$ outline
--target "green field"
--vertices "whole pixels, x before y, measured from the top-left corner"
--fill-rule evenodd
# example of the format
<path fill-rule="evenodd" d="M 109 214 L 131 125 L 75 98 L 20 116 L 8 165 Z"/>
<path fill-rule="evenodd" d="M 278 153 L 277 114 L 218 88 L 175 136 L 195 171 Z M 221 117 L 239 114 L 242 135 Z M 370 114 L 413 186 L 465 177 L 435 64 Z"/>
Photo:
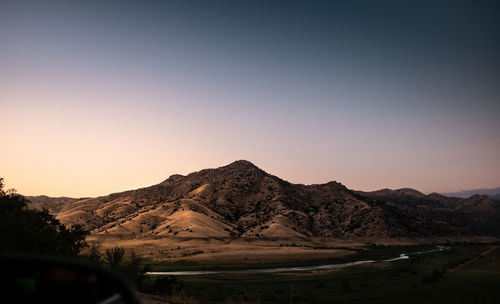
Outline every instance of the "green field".
<path fill-rule="evenodd" d="M 225 274 L 198 276 L 187 276 L 179 277 L 183 287 L 176 293 L 190 296 L 188 300 L 184 299 L 184 303 L 345 303 L 500 303 L 500 248 L 470 264 L 454 272 L 449 271 L 464 262 L 472 259 L 488 249 L 492 245 L 453 245 L 451 250 L 411 256 L 411 259 L 385 263 L 368 264 L 327 271 L 263 274 Z M 431 247 L 401 247 L 377 248 L 359 253 L 357 257 L 350 257 L 350 261 L 364 258 L 377 260 L 394 257 L 400 253 L 420 251 Z M 162 264 L 153 265 L 153 269 L 167 271 L 208 269 L 195 265 L 175 265 Z M 270 265 L 226 265 L 209 267 L 209 269 L 235 269 L 254 267 L 269 267 Z M 273 267 L 287 265 L 271 265 Z"/>

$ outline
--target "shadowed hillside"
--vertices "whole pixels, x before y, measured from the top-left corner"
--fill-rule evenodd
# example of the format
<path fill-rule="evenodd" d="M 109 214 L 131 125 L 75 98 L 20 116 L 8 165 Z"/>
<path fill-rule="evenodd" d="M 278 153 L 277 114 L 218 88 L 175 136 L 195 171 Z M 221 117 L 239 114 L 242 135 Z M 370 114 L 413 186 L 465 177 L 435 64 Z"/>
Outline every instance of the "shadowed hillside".
<path fill-rule="evenodd" d="M 248 161 L 241 160 L 216 169 L 207 169 L 184 176 L 174 175 L 157 185 L 101 197 L 67 201 L 55 200 L 36 203 L 37 208 L 43 207 L 56 214 L 63 223 L 82 224 L 94 234 L 127 234 L 151 236 L 260 238 L 265 237 L 390 237 L 418 237 L 472 235 L 499 235 L 500 202 L 486 196 L 474 196 L 467 199 L 451 198 L 436 194 L 425 195 L 413 189 L 385 190 L 370 192 L 351 191 L 341 184 L 334 182 L 318 185 L 292 184 L 265 172 Z"/>
<path fill-rule="evenodd" d="M 422 230 L 426 230 L 430 234 L 437 234 L 459 232 L 463 234 L 486 235 L 500 235 L 500 201 L 485 195 L 474 195 L 468 198 L 463 198 L 449 197 L 434 193 L 427 195 L 412 189 L 405 188 L 396 190 L 385 189 L 371 192 L 356 192 L 362 196 L 376 199 L 387 203 L 387 205 L 408 222 L 416 226 L 420 226 Z"/>

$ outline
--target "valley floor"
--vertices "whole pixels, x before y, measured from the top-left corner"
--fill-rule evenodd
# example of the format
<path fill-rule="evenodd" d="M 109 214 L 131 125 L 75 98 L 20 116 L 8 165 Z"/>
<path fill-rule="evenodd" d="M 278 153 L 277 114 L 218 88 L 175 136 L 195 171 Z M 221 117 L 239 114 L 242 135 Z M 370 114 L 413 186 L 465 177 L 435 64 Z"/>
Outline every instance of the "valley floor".
<path fill-rule="evenodd" d="M 491 244 L 453 244 L 448 250 L 426 254 L 410 255 L 410 259 L 387 263 L 367 264 L 341 269 L 295 273 L 253 274 L 225 274 L 178 277 L 184 288 L 170 297 L 172 304 L 180 300 L 184 303 L 371 303 L 500 303 L 500 249 Z M 430 248 L 429 246 L 392 246 L 375 248 L 354 255 L 376 259 L 389 258 L 397 252 L 416 252 Z M 189 267 L 166 263 L 153 264 L 155 270 L 180 269 Z M 242 265 L 233 265 L 228 268 L 249 267 Z M 162 277 L 151 277 L 151 283 Z"/>
<path fill-rule="evenodd" d="M 89 243 L 96 245 L 100 251 L 115 247 L 123 247 L 128 253 L 133 252 L 137 255 L 154 262 L 163 262 L 211 265 L 218 264 L 252 264 L 275 263 L 304 263 L 329 261 L 349 258 L 361 252 L 370 250 L 377 247 L 417 245 L 427 244 L 467 242 L 488 242 L 497 241 L 497 239 L 481 237 L 462 239 L 458 238 L 412 239 L 366 239 L 360 238 L 356 239 L 322 238 L 291 238 L 287 239 L 281 238 L 277 239 L 267 238 L 198 238 L 176 237 L 137 237 L 133 235 L 105 234 L 97 234 L 88 238 Z"/>

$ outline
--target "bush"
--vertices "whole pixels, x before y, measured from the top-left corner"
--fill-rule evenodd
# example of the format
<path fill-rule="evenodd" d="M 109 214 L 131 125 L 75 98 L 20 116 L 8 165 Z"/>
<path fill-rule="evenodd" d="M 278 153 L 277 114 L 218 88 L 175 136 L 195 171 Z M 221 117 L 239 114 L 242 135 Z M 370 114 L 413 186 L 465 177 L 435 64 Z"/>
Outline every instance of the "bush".
<path fill-rule="evenodd" d="M 430 284 L 435 282 L 439 280 L 442 276 L 442 273 L 436 269 L 429 274 L 422 278 L 422 282 L 426 284 Z"/>
<path fill-rule="evenodd" d="M 125 255 L 125 251 L 123 248 L 119 247 L 108 249 L 102 255 L 99 251 L 98 248 L 95 244 L 91 247 L 89 253 L 83 257 L 92 262 L 115 270 L 123 274 L 140 290 L 144 290 L 143 280 L 147 278 L 146 273 L 151 270 L 149 265 L 145 265 L 143 259 L 139 257 L 133 252 L 128 256 Z"/>
<path fill-rule="evenodd" d="M 185 287 L 184 283 L 176 278 L 175 276 L 167 276 L 165 277 L 159 278 L 155 280 L 153 285 L 154 287 L 155 292 L 160 294 L 167 295 L 171 295 L 178 292 L 182 291 Z"/>
<path fill-rule="evenodd" d="M 89 232 L 84 230 L 82 226 L 78 225 L 74 225 L 69 228 L 62 224 L 52 215 L 46 210 L 39 211 L 27 208 L 29 201 L 24 197 L 11 190 L 6 192 L 3 189 L 3 178 L 0 178 L 0 252 L 5 253 L 26 253 L 52 255 L 77 256 L 86 245 L 85 239 Z"/>

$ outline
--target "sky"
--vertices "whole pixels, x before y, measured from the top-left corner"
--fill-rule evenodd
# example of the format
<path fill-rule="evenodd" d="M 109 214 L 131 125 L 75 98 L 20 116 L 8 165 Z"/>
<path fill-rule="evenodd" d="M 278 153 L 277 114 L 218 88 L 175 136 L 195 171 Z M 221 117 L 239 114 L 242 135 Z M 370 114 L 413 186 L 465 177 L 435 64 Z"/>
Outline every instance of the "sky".
<path fill-rule="evenodd" d="M 247 159 L 268 172 L 294 183 L 313 184 L 335 180 L 357 190 L 411 187 L 424 192 L 448 192 L 500 186 L 500 6 L 498 1 L 382 1 L 80 1 L 0 1 L 0 174 L 8 186 L 23 194 L 82 197 L 102 195 L 157 184 L 173 174 L 182 174 L 225 165 L 239 159 Z"/>

